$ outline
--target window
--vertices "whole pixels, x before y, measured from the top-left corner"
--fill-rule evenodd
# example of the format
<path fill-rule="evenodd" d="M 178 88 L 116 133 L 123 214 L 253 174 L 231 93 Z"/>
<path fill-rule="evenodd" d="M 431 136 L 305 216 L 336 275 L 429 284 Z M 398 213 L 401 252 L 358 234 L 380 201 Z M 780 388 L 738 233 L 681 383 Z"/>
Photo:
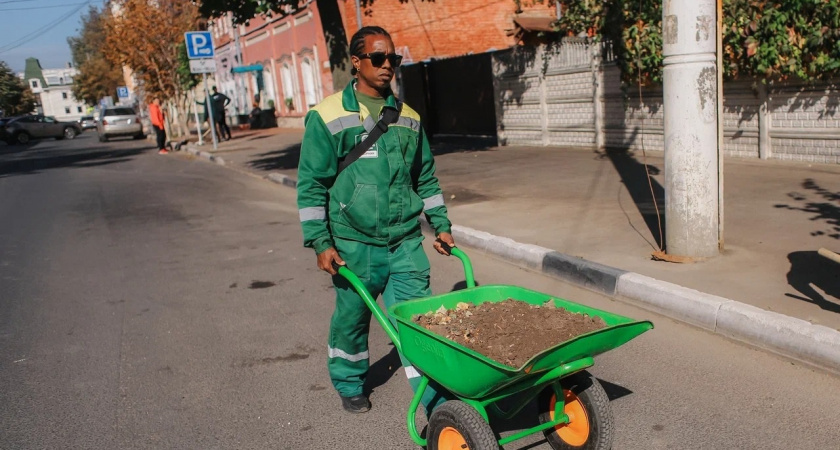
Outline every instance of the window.
<path fill-rule="evenodd" d="M 311 107 L 317 103 L 317 97 L 315 85 L 314 73 L 312 69 L 312 66 L 308 58 L 304 58 L 301 64 L 301 68 L 305 97 L 307 105 Z"/>
<path fill-rule="evenodd" d="M 78 113 L 82 113 L 83 111 L 83 109 L 80 105 L 79 107 L 78 105 L 77 110 Z"/>
<path fill-rule="evenodd" d="M 38 81 L 36 80 L 31 80 L 31 84 L 32 88 L 38 88 Z"/>
<path fill-rule="evenodd" d="M 295 98 L 294 89 L 293 78 L 290 67 L 286 64 L 284 64 L 281 69 L 281 73 L 282 89 L 284 98 L 284 102 L 288 110 L 294 110 L 294 96 Z"/>
<path fill-rule="evenodd" d="M 70 114 L 70 109 L 69 107 L 65 107 L 64 110 L 65 110 L 65 114 Z"/>
<path fill-rule="evenodd" d="M 67 99 L 68 97 L 67 93 L 66 92 L 62 92 L 62 99 Z"/>

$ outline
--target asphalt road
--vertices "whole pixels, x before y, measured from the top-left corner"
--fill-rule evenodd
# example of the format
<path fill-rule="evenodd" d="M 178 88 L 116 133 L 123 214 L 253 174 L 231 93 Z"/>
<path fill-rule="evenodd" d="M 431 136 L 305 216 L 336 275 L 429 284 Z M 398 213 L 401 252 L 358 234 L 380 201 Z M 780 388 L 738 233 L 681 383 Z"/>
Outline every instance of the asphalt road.
<path fill-rule="evenodd" d="M 0 145 L 0 448 L 181 449 L 324 449 L 413 448 L 403 421 L 411 394 L 393 349 L 375 323 L 371 340 L 373 411 L 357 417 L 343 412 L 326 373 L 326 340 L 333 299 L 329 278 L 315 268 L 313 253 L 302 247 L 293 190 L 182 155 L 157 156 L 149 142 L 119 141 L 100 144 L 88 133 L 72 141 L 44 141 L 25 148 Z M 840 440 L 840 379 L 647 312 L 472 252 L 479 283 L 516 284 L 636 318 L 652 318 L 657 328 L 619 349 L 598 357 L 592 371 L 608 390 L 615 420 L 614 449 L 836 449 Z M 432 255 L 434 292 L 451 291 L 463 278 L 457 259 Z M 508 449 L 549 448 L 537 437 L 509 445 Z M 498 425 L 502 435 L 534 420 L 529 417 Z"/>

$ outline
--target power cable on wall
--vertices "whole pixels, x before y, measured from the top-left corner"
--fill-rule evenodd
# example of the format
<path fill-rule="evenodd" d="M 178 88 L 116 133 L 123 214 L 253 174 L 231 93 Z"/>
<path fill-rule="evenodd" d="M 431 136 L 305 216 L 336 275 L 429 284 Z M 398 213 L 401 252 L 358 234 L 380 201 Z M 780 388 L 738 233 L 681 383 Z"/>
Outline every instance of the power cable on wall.
<path fill-rule="evenodd" d="M 416 1 L 412 0 L 412 5 L 420 21 L 421 26 L 432 49 L 433 54 L 437 56 L 437 52 L 427 29 L 416 5 Z"/>

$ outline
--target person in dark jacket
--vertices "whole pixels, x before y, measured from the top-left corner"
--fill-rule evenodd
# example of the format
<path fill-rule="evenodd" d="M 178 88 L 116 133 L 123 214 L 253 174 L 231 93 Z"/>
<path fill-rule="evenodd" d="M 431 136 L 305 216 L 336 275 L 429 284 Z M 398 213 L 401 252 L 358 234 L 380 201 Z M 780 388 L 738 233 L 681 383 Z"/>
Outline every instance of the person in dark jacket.
<path fill-rule="evenodd" d="M 213 85 L 211 95 L 214 120 L 218 130 L 220 138 L 227 140 L 231 139 L 231 132 L 226 122 L 226 111 L 225 109 L 230 102 L 230 98 L 221 93 L 217 92 L 217 88 Z"/>

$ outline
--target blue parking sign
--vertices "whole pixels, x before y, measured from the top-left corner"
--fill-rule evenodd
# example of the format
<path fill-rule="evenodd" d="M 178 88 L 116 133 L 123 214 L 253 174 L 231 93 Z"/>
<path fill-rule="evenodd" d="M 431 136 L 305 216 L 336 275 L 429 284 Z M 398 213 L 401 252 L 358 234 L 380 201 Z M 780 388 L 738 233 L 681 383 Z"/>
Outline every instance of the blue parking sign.
<path fill-rule="evenodd" d="M 211 32 L 207 31 L 201 31 L 199 32 L 189 32 L 185 33 L 186 44 L 188 56 L 189 59 L 210 58 L 214 57 L 214 49 Z"/>
<path fill-rule="evenodd" d="M 121 86 L 117 87 L 117 97 L 120 98 L 129 98 L 129 91 L 127 87 L 125 86 Z"/>

